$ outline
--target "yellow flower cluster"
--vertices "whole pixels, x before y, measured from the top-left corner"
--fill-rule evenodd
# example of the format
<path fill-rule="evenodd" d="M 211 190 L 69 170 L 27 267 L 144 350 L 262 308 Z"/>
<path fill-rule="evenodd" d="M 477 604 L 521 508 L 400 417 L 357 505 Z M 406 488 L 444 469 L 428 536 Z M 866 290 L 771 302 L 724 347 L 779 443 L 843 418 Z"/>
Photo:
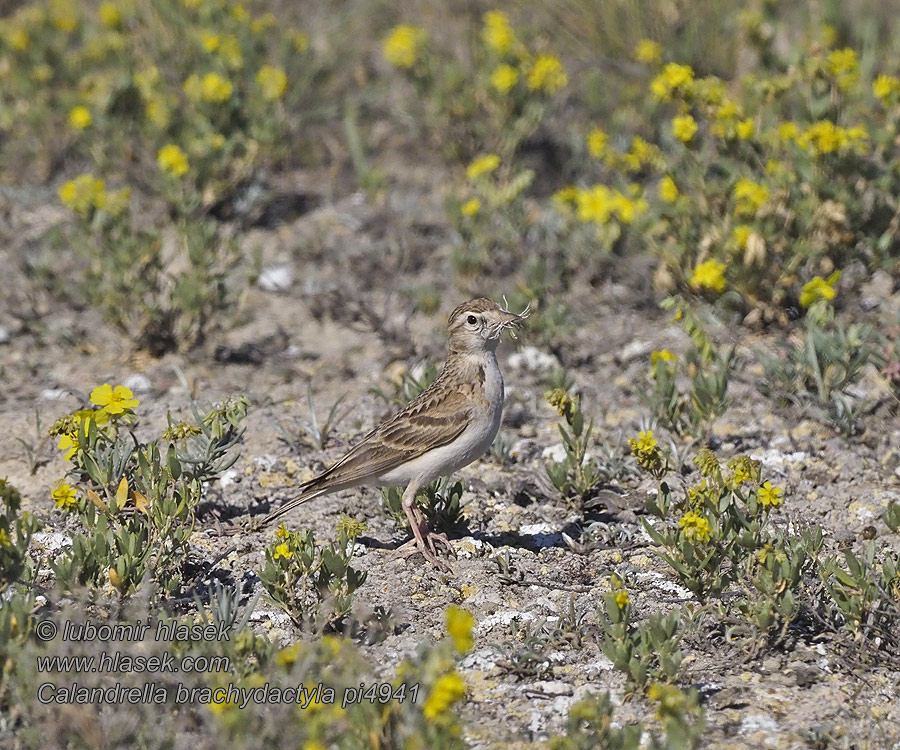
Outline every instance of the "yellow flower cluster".
<path fill-rule="evenodd" d="M 814 155 L 830 154 L 836 152 L 853 151 L 864 154 L 867 148 L 868 133 L 865 127 L 860 125 L 848 127 L 841 127 L 829 120 L 822 120 L 814 123 L 795 138 L 797 144 Z"/>
<path fill-rule="evenodd" d="M 281 99 L 286 91 L 288 80 L 284 71 L 279 68 L 269 65 L 265 65 L 258 71 L 256 79 L 262 91 L 264 98 L 271 101 Z"/>
<path fill-rule="evenodd" d="M 707 290 L 719 293 L 725 290 L 727 283 L 724 277 L 725 265 L 716 259 L 709 259 L 697 265 L 694 270 L 689 282 L 691 287 L 698 290 Z"/>
<path fill-rule="evenodd" d="M 502 55 L 510 50 L 515 42 L 515 34 L 510 24 L 507 14 L 500 11 L 488 11 L 483 17 L 482 39 L 487 46 L 495 52 Z"/>
<path fill-rule="evenodd" d="M 647 39 L 641 39 L 634 48 L 634 57 L 637 61 L 648 64 L 657 64 L 661 62 L 662 56 L 662 48 L 660 44 L 654 41 Z"/>
<path fill-rule="evenodd" d="M 900 90 L 900 78 L 888 75 L 879 75 L 873 83 L 873 94 L 886 105 Z"/>
<path fill-rule="evenodd" d="M 500 157 L 495 154 L 485 154 L 474 159 L 468 166 L 466 170 L 466 175 L 468 179 L 473 181 L 477 180 L 483 176 L 490 174 L 498 168 L 500 164 Z"/>
<path fill-rule="evenodd" d="M 711 535 L 711 527 L 708 520 L 704 517 L 694 512 L 687 512 L 679 520 L 678 524 L 681 529 L 685 539 L 691 542 L 704 544 L 710 541 Z"/>
<path fill-rule="evenodd" d="M 832 301 L 836 295 L 836 291 L 834 287 L 840 277 L 841 273 L 839 270 L 832 273 L 827 280 L 820 276 L 816 276 L 804 285 L 802 288 L 799 300 L 800 305 L 805 308 L 820 300 L 828 302 Z"/>
<path fill-rule="evenodd" d="M 660 198 L 663 202 L 671 204 L 677 202 L 679 195 L 679 191 L 675 182 L 672 177 L 667 175 L 663 177 L 660 181 L 658 189 Z"/>
<path fill-rule="evenodd" d="M 853 87 L 859 78 L 858 61 L 858 55 L 855 49 L 849 48 L 831 51 L 828 56 L 827 61 L 829 71 L 835 78 L 840 89 L 847 90 Z"/>
<path fill-rule="evenodd" d="M 671 98 L 676 93 L 683 96 L 690 91 L 694 80 L 694 72 L 691 66 L 674 63 L 668 63 L 650 84 L 651 93 L 658 99 L 663 100 Z"/>
<path fill-rule="evenodd" d="M 95 210 L 103 210 L 116 217 L 127 209 L 131 192 L 127 187 L 117 191 L 107 192 L 104 180 L 88 174 L 83 174 L 63 184 L 60 188 L 58 194 L 63 204 L 68 208 L 86 219 Z"/>
<path fill-rule="evenodd" d="M 219 103 L 227 101 L 231 98 L 233 91 L 233 86 L 231 82 L 220 74 L 210 71 L 201 77 L 193 73 L 185 82 L 183 87 L 186 95 L 192 100 Z"/>
<path fill-rule="evenodd" d="M 649 208 L 648 202 L 642 197 L 630 198 L 619 191 L 602 184 L 597 184 L 587 189 L 576 189 L 574 196 L 574 201 L 576 208 L 576 215 L 579 221 L 600 224 L 608 224 L 614 217 L 624 224 L 630 224 L 639 216 L 645 213 Z"/>
<path fill-rule="evenodd" d="M 77 492 L 72 486 L 62 481 L 58 486 L 51 491 L 51 497 L 54 501 L 56 507 L 66 511 L 71 511 L 75 509 L 77 505 Z"/>
<path fill-rule="evenodd" d="M 189 170 L 189 164 L 187 156 L 183 150 L 176 144 L 167 144 L 158 151 L 157 158 L 157 162 L 161 170 L 166 173 L 179 177 L 184 176 Z"/>
<path fill-rule="evenodd" d="M 383 44 L 383 53 L 388 62 L 397 67 L 407 69 L 412 68 L 417 62 L 419 49 L 426 38 L 426 34 L 423 29 L 409 24 L 401 24 L 393 28 L 386 37 Z"/>
<path fill-rule="evenodd" d="M 544 92 L 548 94 L 554 94 L 566 86 L 568 82 L 568 76 L 559 59 L 551 54 L 541 54 L 532 64 L 527 75 L 527 85 L 530 89 Z"/>
<path fill-rule="evenodd" d="M 433 720 L 443 715 L 451 706 L 465 695 L 465 686 L 459 674 L 454 671 L 440 677 L 431 688 L 423 706 L 423 714 L 426 719 Z"/>
<path fill-rule="evenodd" d="M 78 130 L 82 130 L 90 126 L 93 122 L 90 109 L 83 105 L 78 105 L 71 109 L 68 116 L 68 122 L 70 126 Z"/>
<path fill-rule="evenodd" d="M 519 72 L 513 66 L 504 63 L 495 68 L 490 77 L 490 82 L 494 89 L 503 94 L 508 93 L 519 82 Z"/>
<path fill-rule="evenodd" d="M 690 142 L 696 134 L 698 129 L 698 125 L 694 119 L 690 114 L 686 114 L 673 118 L 672 123 L 672 132 L 675 137 L 686 143 Z"/>
<path fill-rule="evenodd" d="M 737 182 L 733 190 L 735 201 L 735 214 L 739 216 L 753 216 L 769 201 L 770 193 L 767 186 L 742 177 Z"/>
<path fill-rule="evenodd" d="M 454 646 L 459 653 L 464 653 L 472 648 L 474 641 L 473 637 L 474 619 L 472 615 L 467 610 L 452 606 L 446 610 L 446 618 L 447 632 L 453 641 Z"/>

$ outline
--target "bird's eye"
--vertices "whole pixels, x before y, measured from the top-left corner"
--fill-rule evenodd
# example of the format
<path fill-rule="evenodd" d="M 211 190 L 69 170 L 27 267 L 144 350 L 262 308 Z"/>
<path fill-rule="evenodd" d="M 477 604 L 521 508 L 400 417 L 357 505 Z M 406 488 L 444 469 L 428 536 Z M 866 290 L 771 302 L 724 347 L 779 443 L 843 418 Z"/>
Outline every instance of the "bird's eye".
<path fill-rule="evenodd" d="M 474 325 L 477 323 L 477 319 L 475 315 L 471 314 L 467 316 L 467 323 L 470 325 Z"/>

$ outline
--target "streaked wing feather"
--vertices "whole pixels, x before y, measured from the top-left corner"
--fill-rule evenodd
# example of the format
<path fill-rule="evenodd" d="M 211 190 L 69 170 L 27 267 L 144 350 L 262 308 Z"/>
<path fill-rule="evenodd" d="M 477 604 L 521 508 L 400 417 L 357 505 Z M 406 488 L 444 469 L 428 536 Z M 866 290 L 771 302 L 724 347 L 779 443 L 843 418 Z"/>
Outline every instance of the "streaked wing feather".
<path fill-rule="evenodd" d="M 431 393 L 425 391 L 405 408 L 384 422 L 366 436 L 339 461 L 310 483 L 348 484 L 385 473 L 434 449 L 450 443 L 460 435 L 468 423 L 471 403 L 462 392 L 454 389 L 434 389 Z"/>

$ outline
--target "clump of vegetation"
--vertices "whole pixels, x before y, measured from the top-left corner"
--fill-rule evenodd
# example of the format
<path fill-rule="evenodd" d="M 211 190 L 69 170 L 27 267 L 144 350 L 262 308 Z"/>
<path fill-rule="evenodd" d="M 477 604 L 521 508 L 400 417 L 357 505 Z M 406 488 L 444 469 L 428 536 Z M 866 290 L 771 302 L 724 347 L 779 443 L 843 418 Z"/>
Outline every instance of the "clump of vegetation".
<path fill-rule="evenodd" d="M 275 535 L 277 539 L 266 548 L 266 563 L 259 575 L 260 580 L 267 593 L 291 618 L 298 627 L 318 632 L 337 625 L 351 612 L 354 592 L 365 582 L 367 574 L 354 568 L 351 563 L 355 541 L 365 529 L 365 525 L 344 515 L 338 523 L 336 538 L 325 546 L 317 544 L 313 532 L 308 529 L 297 531 L 288 530 L 282 523 Z"/>
<path fill-rule="evenodd" d="M 451 482 L 450 477 L 443 477 L 431 483 L 416 495 L 416 502 L 423 512 L 431 528 L 440 529 L 448 532 L 460 526 L 464 520 L 461 504 L 464 488 L 463 481 Z M 408 528 L 408 520 L 402 508 L 402 489 L 395 487 L 386 487 L 381 490 L 381 504 L 383 509 L 392 520 L 403 528 Z"/>
<path fill-rule="evenodd" d="M 58 419 L 49 432 L 59 438 L 59 445 L 72 465 L 67 481 L 61 481 L 52 493 L 57 509 L 76 515 L 84 531 L 72 538 L 72 547 L 50 563 L 58 582 L 65 587 L 110 585 L 121 597 L 132 593 L 148 579 L 155 583 L 163 595 L 172 595 L 183 585 L 183 568 L 189 556 L 189 539 L 194 523 L 195 511 L 204 494 L 206 484 L 229 468 L 238 457 L 234 450 L 244 433 L 240 426 L 250 403 L 243 397 L 232 397 L 215 405 L 203 415 L 192 403 L 194 422 L 172 422 L 157 442 L 141 442 L 135 433 L 135 410 L 140 403 L 126 386 L 103 384 L 90 393 L 93 406 Z"/>

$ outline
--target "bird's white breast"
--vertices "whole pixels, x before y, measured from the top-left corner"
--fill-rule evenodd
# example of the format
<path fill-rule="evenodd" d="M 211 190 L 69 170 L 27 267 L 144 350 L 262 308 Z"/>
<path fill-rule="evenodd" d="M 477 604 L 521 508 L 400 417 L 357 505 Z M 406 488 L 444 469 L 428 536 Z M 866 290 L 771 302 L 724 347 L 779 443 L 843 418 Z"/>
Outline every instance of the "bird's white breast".
<path fill-rule="evenodd" d="M 501 371 L 493 352 L 485 352 L 480 363 L 484 372 L 483 394 L 476 402 L 469 424 L 454 441 L 431 451 L 390 471 L 379 477 L 379 484 L 392 486 L 405 484 L 416 478 L 428 483 L 440 476 L 448 475 L 467 465 L 479 457 L 490 447 L 500 427 L 504 397 L 504 387 Z"/>

